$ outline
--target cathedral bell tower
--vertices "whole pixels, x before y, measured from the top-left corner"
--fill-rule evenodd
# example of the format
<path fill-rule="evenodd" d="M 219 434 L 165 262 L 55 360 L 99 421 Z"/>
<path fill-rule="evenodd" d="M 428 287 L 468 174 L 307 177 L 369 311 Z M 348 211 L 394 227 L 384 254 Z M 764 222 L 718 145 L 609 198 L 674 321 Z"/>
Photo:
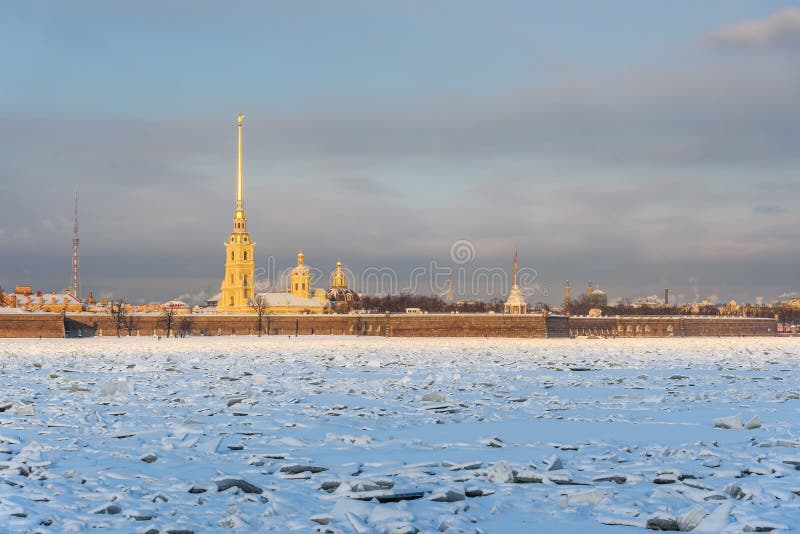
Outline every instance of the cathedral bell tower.
<path fill-rule="evenodd" d="M 225 244 L 226 250 L 225 276 L 221 284 L 221 296 L 217 305 L 218 311 L 224 313 L 246 313 L 251 311 L 250 302 L 254 296 L 254 245 L 246 228 L 247 221 L 244 209 L 243 179 L 242 172 L 242 124 L 245 117 L 240 114 L 237 119 L 238 137 L 238 160 L 236 180 L 236 204 L 233 220 L 233 230 Z"/>
<path fill-rule="evenodd" d="M 290 277 L 290 291 L 293 295 L 308 299 L 311 297 L 311 276 L 309 267 L 305 265 L 303 252 L 300 250 L 297 256 L 297 265 L 292 269 Z"/>

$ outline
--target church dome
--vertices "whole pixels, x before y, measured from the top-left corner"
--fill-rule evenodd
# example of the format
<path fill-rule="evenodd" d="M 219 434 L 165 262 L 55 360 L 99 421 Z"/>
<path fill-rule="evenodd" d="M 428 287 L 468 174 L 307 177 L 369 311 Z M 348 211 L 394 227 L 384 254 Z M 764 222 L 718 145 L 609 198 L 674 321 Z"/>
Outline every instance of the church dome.
<path fill-rule="evenodd" d="M 351 289 L 344 287 L 334 287 L 328 290 L 327 296 L 329 300 L 336 302 L 360 302 L 360 296 L 356 292 Z"/>

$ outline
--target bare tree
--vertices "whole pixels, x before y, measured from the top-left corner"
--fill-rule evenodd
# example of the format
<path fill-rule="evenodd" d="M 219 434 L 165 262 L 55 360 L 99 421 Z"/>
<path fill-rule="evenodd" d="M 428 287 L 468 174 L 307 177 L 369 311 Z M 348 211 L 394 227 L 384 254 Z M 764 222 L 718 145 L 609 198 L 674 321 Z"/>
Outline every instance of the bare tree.
<path fill-rule="evenodd" d="M 123 327 L 127 330 L 128 336 L 132 336 L 133 329 L 134 331 L 138 325 L 139 321 L 138 317 L 137 317 L 127 311 L 123 324 Z"/>
<path fill-rule="evenodd" d="M 191 332 L 193 324 L 193 318 L 190 316 L 185 316 L 181 318 L 181 319 L 178 325 L 181 337 L 185 337 L 186 336 L 191 335 Z"/>
<path fill-rule="evenodd" d="M 258 336 L 261 337 L 262 333 L 263 318 L 267 313 L 269 309 L 268 301 L 264 295 L 258 294 L 249 302 L 250 308 L 257 314 L 257 326 Z"/>
<path fill-rule="evenodd" d="M 168 339 L 173 328 L 177 311 L 174 307 L 170 306 L 162 307 L 162 313 L 161 322 L 164 327 L 166 331 L 166 336 Z"/>
<path fill-rule="evenodd" d="M 127 316 L 127 311 L 122 300 L 117 301 L 119 302 L 111 302 L 110 307 L 110 312 L 113 324 L 115 328 L 117 337 L 120 337 L 121 330 L 125 327 Z"/>

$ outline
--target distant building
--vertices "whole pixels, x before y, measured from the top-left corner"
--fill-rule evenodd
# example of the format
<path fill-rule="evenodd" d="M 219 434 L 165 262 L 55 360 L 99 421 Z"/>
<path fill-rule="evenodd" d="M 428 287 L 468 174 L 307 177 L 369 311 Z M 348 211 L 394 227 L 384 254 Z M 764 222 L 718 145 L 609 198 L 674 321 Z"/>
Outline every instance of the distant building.
<path fill-rule="evenodd" d="M 652 295 L 645 297 L 640 297 L 634 300 L 632 306 L 637 308 L 644 307 L 656 308 L 665 306 L 665 303 L 656 295 Z"/>
<path fill-rule="evenodd" d="M 188 314 L 192 311 L 190 306 L 185 302 L 177 300 L 173 300 L 166 302 L 161 305 L 162 310 L 169 310 L 173 311 L 177 314 Z"/>
<path fill-rule="evenodd" d="M 515 244 L 515 252 L 513 270 L 513 283 L 507 299 L 504 305 L 504 313 L 509 314 L 527 314 L 528 305 L 517 284 L 518 262 L 518 251 Z"/>
<path fill-rule="evenodd" d="M 783 301 L 781 304 L 790 308 L 795 309 L 800 309 L 800 298 L 794 298 L 786 301 Z"/>
<path fill-rule="evenodd" d="M 31 286 L 17 286 L 12 294 L 3 294 L 2 301 L 4 306 L 20 309 L 26 311 L 38 311 L 62 313 L 65 312 L 75 313 L 83 311 L 84 307 L 84 303 L 68 290 L 62 293 L 58 293 L 54 291 L 50 293 L 44 293 L 40 291 L 33 292 Z"/>
<path fill-rule="evenodd" d="M 595 308 L 601 308 L 607 306 L 608 302 L 607 294 L 603 291 L 598 289 L 593 288 L 592 282 L 590 280 L 589 282 L 586 294 L 590 307 Z"/>

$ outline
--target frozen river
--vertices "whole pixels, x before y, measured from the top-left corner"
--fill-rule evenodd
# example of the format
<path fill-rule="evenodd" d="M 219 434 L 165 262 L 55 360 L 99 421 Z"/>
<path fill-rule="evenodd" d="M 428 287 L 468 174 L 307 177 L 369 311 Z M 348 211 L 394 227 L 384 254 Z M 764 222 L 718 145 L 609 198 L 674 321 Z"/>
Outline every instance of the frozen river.
<path fill-rule="evenodd" d="M 576 340 L 420 339 L 309 336 L 162 339 L 0 340 L 0 532 L 79 532 L 97 529 L 139 532 L 296 531 L 315 532 L 642 532 L 649 527 L 711 532 L 800 531 L 800 338 Z"/>

